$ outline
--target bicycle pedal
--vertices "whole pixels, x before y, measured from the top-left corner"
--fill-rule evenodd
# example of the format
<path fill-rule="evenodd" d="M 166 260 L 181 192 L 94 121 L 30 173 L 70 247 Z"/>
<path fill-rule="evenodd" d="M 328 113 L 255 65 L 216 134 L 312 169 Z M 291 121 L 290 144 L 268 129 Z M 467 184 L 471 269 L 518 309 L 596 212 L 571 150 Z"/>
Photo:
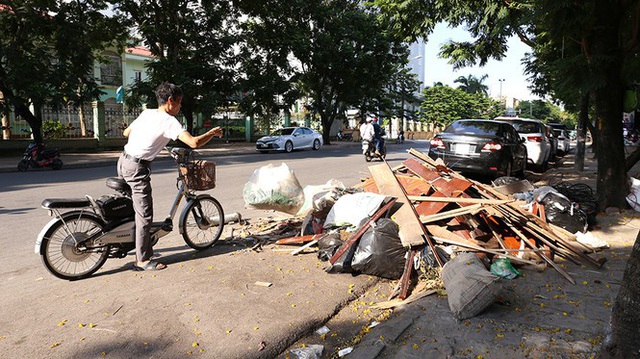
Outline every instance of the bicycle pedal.
<path fill-rule="evenodd" d="M 173 230 L 173 225 L 171 220 L 165 220 L 165 221 L 162 227 L 162 230 L 167 231 L 169 232 Z"/>

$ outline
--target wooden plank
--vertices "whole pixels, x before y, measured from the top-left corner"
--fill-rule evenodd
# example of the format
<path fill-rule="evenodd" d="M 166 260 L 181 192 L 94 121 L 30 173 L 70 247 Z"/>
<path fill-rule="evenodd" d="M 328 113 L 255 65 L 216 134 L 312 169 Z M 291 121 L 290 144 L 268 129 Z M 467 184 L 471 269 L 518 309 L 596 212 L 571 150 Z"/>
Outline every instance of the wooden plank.
<path fill-rule="evenodd" d="M 414 176 L 400 175 L 396 175 L 401 185 L 409 196 L 423 196 L 429 194 L 431 191 L 431 185 L 423 179 Z"/>
<path fill-rule="evenodd" d="M 408 168 L 407 169 L 421 178 L 425 179 L 427 181 L 431 181 L 436 179 L 441 178 L 440 174 L 432 169 L 427 168 L 414 159 L 410 158 L 406 160 L 401 163 Z"/>
<path fill-rule="evenodd" d="M 324 236 L 326 236 L 326 233 L 323 233 L 319 234 L 314 234 L 284 238 L 275 241 L 275 244 L 281 245 L 292 244 L 301 244 L 311 242 L 315 240 L 317 240 Z"/>
<path fill-rule="evenodd" d="M 403 300 L 407 298 L 409 287 L 414 266 L 414 258 L 416 254 L 416 250 L 413 249 L 408 251 L 408 254 L 405 263 L 403 274 L 401 278 L 401 290 L 398 296 L 399 299 Z"/>
<path fill-rule="evenodd" d="M 473 205 L 461 208 L 454 209 L 449 211 L 426 216 L 420 216 L 420 221 L 424 224 L 433 222 L 454 217 L 459 216 L 465 214 L 474 214 L 482 210 L 483 207 L 482 204 L 473 204 Z"/>
<path fill-rule="evenodd" d="M 331 264 L 334 264 L 350 247 L 354 245 L 357 241 L 366 231 L 371 223 L 374 222 L 391 209 L 396 202 L 397 198 L 393 198 L 377 211 L 346 241 L 345 241 L 329 260 Z"/>
<path fill-rule="evenodd" d="M 402 244 L 406 247 L 421 245 L 425 243 L 423 237 L 423 227 L 416 214 L 411 203 L 408 199 L 395 176 L 387 164 L 383 163 L 378 165 L 370 166 L 369 170 L 381 194 L 396 197 L 400 206 L 396 212 L 392 215 L 392 219 L 399 225 L 399 234 Z"/>
<path fill-rule="evenodd" d="M 423 195 L 419 196 L 415 196 L 409 195 L 408 197 L 411 201 L 422 202 L 439 202 L 470 203 L 493 204 L 503 204 L 515 201 L 516 200 L 499 200 L 479 198 L 475 198 L 455 197 L 443 197 L 427 196 Z"/>

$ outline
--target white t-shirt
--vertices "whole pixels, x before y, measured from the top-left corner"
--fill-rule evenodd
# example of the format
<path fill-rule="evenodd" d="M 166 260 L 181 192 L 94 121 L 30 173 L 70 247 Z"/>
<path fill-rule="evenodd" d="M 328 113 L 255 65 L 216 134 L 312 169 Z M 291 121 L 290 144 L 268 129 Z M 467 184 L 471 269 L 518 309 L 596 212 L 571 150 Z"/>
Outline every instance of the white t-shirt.
<path fill-rule="evenodd" d="M 373 140 L 375 132 L 373 126 L 370 122 L 366 122 L 368 123 L 363 123 L 360 127 L 360 135 L 362 140 L 371 141 Z"/>
<path fill-rule="evenodd" d="M 168 143 L 171 140 L 176 140 L 183 131 L 186 131 L 176 118 L 165 112 L 154 109 L 146 109 L 130 125 L 130 131 L 127 144 L 124 147 L 125 152 L 130 155 L 145 160 L 153 160 Z"/>

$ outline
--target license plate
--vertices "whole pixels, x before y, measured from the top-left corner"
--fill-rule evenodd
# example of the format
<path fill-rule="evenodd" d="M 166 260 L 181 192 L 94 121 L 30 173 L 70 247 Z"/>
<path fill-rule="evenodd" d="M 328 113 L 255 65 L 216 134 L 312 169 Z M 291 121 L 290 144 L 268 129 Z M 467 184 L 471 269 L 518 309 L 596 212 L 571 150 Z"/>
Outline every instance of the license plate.
<path fill-rule="evenodd" d="M 454 152 L 457 154 L 468 154 L 470 151 L 470 144 L 460 143 L 454 145 Z"/>

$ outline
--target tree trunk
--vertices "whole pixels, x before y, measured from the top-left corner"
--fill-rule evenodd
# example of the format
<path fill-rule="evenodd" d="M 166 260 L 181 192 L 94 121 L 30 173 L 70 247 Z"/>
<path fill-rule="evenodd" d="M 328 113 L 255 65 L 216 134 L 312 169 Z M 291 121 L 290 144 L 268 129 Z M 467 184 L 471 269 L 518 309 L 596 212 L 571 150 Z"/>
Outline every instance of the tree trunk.
<path fill-rule="evenodd" d="M 588 121 L 589 104 L 590 94 L 588 93 L 583 95 L 580 101 L 579 108 L 579 113 L 577 131 L 576 137 L 577 139 L 576 152 L 574 165 L 574 169 L 580 172 L 584 170 L 585 144 L 585 140 L 586 138 L 585 133 L 586 125 Z"/>
<path fill-rule="evenodd" d="M 622 57 L 618 35 L 618 28 L 621 21 L 621 12 L 619 7 L 609 1 L 597 1 L 596 6 L 596 21 L 595 26 L 598 30 L 598 35 L 593 38 L 593 68 L 597 70 L 596 76 L 603 79 L 602 84 L 595 89 L 596 127 L 597 136 L 594 138 L 598 157 L 597 184 L 597 193 L 600 210 L 604 210 L 608 207 L 626 208 L 626 198 L 629 187 L 625 167 L 625 157 L 622 126 L 623 100 L 623 93 L 624 87 L 621 79 Z"/>
<path fill-rule="evenodd" d="M 34 142 L 40 145 L 44 144 L 44 140 L 42 134 L 42 122 L 41 118 L 34 115 L 25 104 L 21 103 L 14 106 L 16 115 L 18 115 L 25 119 L 28 124 L 30 125 Z"/>
<path fill-rule="evenodd" d="M 333 122 L 333 119 L 323 111 L 319 111 L 320 117 L 321 118 L 322 130 L 323 141 L 324 145 L 329 145 L 331 144 L 330 137 L 330 132 L 331 126 Z"/>
<path fill-rule="evenodd" d="M 640 232 L 637 237 L 627 264 L 623 277 L 621 286 L 612 308 L 612 312 L 609 330 L 605 337 L 602 349 L 600 354 L 600 358 L 632 358 L 637 357 L 640 352 L 640 313 Z"/>

